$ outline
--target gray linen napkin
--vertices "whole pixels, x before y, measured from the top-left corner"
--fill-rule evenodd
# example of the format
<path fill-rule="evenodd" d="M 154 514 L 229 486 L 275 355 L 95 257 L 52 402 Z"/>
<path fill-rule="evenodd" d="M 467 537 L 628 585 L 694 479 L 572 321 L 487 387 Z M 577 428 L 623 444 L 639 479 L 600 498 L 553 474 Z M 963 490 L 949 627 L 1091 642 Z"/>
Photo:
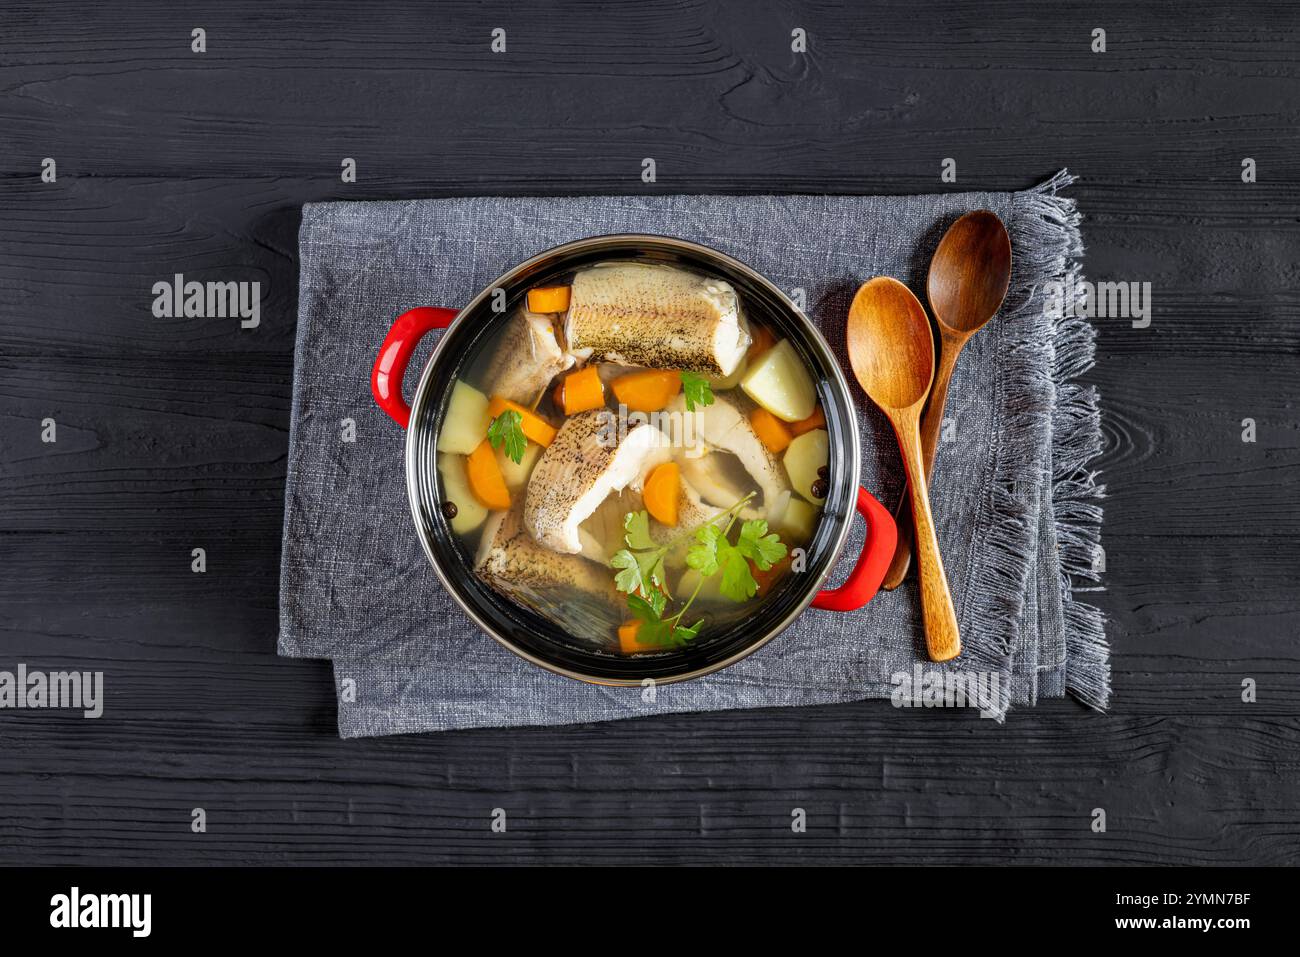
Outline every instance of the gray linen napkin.
<path fill-rule="evenodd" d="M 1108 650 L 1098 609 L 1074 601 L 1073 577 L 1095 578 L 1102 488 L 1086 465 L 1101 449 L 1096 391 L 1069 381 L 1091 365 L 1094 333 L 1087 320 L 1063 310 L 1044 285 L 1077 277 L 1082 249 L 1074 204 L 1056 193 L 1073 179 L 1063 172 L 1033 191 L 893 197 L 844 196 L 495 198 L 306 205 L 300 235 L 300 298 L 281 581 L 279 654 L 334 659 L 342 737 L 487 726 L 574 723 L 670 712 L 841 702 L 894 695 L 901 678 L 963 672 L 985 676 L 978 705 L 1000 721 L 1011 705 L 1068 693 L 1103 709 L 1109 694 Z M 843 321 L 856 286 L 874 274 L 896 275 L 923 296 L 928 261 L 943 232 L 962 212 L 991 208 L 1009 225 L 1013 246 L 1012 288 L 1002 312 L 963 352 L 948 399 L 953 439 L 940 445 L 931 496 L 965 647 L 960 660 L 940 667 L 925 660 L 914 582 L 878 596 L 858 613 L 810 611 L 761 651 L 713 676 L 655 689 L 599 688 L 550 674 L 515 657 L 479 631 L 444 591 L 421 550 L 407 508 L 403 468 L 404 432 L 375 407 L 368 389 L 368 368 L 392 318 L 412 305 L 461 305 L 510 266 L 561 242 L 605 233 L 650 232 L 698 241 L 741 259 L 787 290 L 803 289 L 809 313 L 845 364 Z M 864 454 L 861 480 L 891 509 L 902 492 L 902 467 L 887 422 L 857 389 Z M 846 574 L 863 539 L 857 525 L 831 582 Z M 355 423 L 355 442 L 344 441 L 348 419 Z"/>

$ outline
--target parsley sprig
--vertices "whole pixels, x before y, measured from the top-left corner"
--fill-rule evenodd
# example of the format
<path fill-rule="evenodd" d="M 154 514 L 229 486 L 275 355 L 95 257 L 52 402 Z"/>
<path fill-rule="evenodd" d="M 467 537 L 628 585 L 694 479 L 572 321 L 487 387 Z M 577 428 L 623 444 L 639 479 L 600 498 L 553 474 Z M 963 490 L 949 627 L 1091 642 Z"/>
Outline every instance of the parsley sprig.
<path fill-rule="evenodd" d="M 687 608 L 667 618 L 663 617 L 667 599 L 664 592 L 653 588 L 646 599 L 636 593 L 628 595 L 628 606 L 632 613 L 641 623 L 637 631 L 637 643 L 660 647 L 682 647 L 696 637 L 703 623 L 703 618 L 688 627 L 680 622 Z"/>
<path fill-rule="evenodd" d="M 702 580 L 720 573 L 719 590 L 726 597 L 736 602 L 744 602 L 756 594 L 758 586 L 753 576 L 750 561 L 762 571 L 768 570 L 787 553 L 786 547 L 775 533 L 769 533 L 766 521 L 759 519 L 744 521 L 736 544 L 730 544 L 727 534 L 735 517 L 723 531 L 715 525 L 707 525 L 696 532 L 696 543 L 687 553 L 686 564 L 700 573 Z"/>
<path fill-rule="evenodd" d="M 649 517 L 645 511 L 627 513 L 624 522 L 626 547 L 615 554 L 610 563 L 619 570 L 615 577 L 616 588 L 628 594 L 628 608 L 639 621 L 638 640 L 642 644 L 665 647 L 681 647 L 698 635 L 703 618 L 688 626 L 682 622 L 707 579 L 719 574 L 719 592 L 734 602 L 743 602 L 757 594 L 757 586 L 750 563 L 764 572 L 785 556 L 787 549 L 775 533 L 770 533 L 765 520 L 757 519 L 744 521 L 734 546 L 728 537 L 741 509 L 755 496 L 752 492 L 725 511 L 662 544 L 655 544 L 649 533 Z M 686 555 L 686 564 L 700 574 L 696 587 L 678 612 L 665 617 L 668 594 L 663 560 L 672 549 L 688 539 L 694 540 Z"/>
<path fill-rule="evenodd" d="M 692 412 L 696 410 L 696 405 L 707 406 L 714 404 L 714 397 L 711 386 L 708 380 L 702 376 L 686 371 L 681 371 L 679 375 L 682 383 L 684 400 L 687 410 Z"/>
<path fill-rule="evenodd" d="M 517 464 L 521 463 L 527 446 L 527 439 L 522 430 L 522 415 L 516 410 L 508 408 L 490 422 L 487 432 L 487 437 L 493 449 L 501 447 L 504 442 L 506 455 Z"/>

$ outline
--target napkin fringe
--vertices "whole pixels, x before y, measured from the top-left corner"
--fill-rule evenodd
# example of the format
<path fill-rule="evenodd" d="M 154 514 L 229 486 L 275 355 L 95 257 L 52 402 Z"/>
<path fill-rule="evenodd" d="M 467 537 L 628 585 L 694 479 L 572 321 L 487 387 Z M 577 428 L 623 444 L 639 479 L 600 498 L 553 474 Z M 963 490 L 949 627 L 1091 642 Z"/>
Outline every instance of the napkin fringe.
<path fill-rule="evenodd" d="M 1062 557 L 1061 589 L 1066 630 L 1067 690 L 1086 705 L 1104 710 L 1109 698 L 1110 676 L 1103 616 L 1098 608 L 1075 601 L 1072 574 L 1098 581 L 1103 487 L 1086 465 L 1102 451 L 1098 390 L 1071 381 L 1094 365 L 1096 329 L 1075 309 L 1057 315 L 1045 307 L 1044 283 L 1065 279 L 1065 289 L 1078 289 L 1083 249 L 1076 203 L 1058 193 L 1077 179 L 1064 169 L 1032 190 L 1016 195 L 1009 230 L 1019 264 L 1017 285 L 1009 291 L 1003 314 L 1011 370 L 1006 381 L 1008 415 L 999 432 L 1003 449 L 997 457 L 991 490 L 992 525 L 971 591 L 994 598 L 971 612 L 980 631 L 995 637 L 995 642 L 967 648 L 965 668 L 1004 670 L 1022 623 L 1036 543 L 1035 533 L 1040 483 L 1050 477 L 1055 530 Z M 1050 434 L 1050 464 L 1044 460 L 1028 470 L 1011 450 L 1049 446 L 1044 434 Z M 1010 687 L 1002 687 L 996 700 L 982 704 L 1001 721 L 1010 705 Z M 1054 348 L 1045 362 L 1042 342 L 1051 341 Z"/>
<path fill-rule="evenodd" d="M 1075 307 L 1044 314 L 1051 324 L 1053 345 L 1052 374 L 1056 395 L 1051 434 L 1052 506 L 1056 536 L 1061 559 L 1060 584 L 1066 635 L 1066 691 L 1089 707 L 1104 711 L 1109 702 L 1111 686 L 1109 647 L 1105 632 L 1105 617 L 1099 607 L 1076 600 L 1075 595 L 1084 588 L 1075 583 L 1076 578 L 1099 583 L 1104 572 L 1104 554 L 1100 541 L 1105 487 L 1089 464 L 1103 452 L 1099 393 L 1096 387 L 1072 381 L 1094 366 L 1096 330 L 1082 310 L 1082 243 L 1079 230 L 1080 217 L 1073 201 L 1056 195 L 1059 190 L 1077 180 L 1064 169 L 1025 196 L 1034 220 L 1049 223 L 1066 234 L 1062 266 L 1052 274 L 1065 276 L 1065 290 L 1076 290 Z M 1094 585 L 1088 591 L 1105 590 Z"/>
<path fill-rule="evenodd" d="M 994 640 L 965 645 L 962 668 L 1006 673 L 1015 642 L 1020 634 L 1036 545 L 1036 523 L 1046 462 L 1026 463 L 1017 450 L 1041 448 L 1046 455 L 1052 415 L 1054 382 L 1043 344 L 1052 338 L 1052 330 L 1038 294 L 1044 283 L 1064 274 L 1079 245 L 1078 220 L 1071 201 L 1055 198 L 1054 191 L 1072 181 L 1068 174 L 1060 173 L 1034 191 L 1015 195 L 1008 228 L 1017 261 L 1015 284 L 1008 291 L 998 328 L 1005 341 L 1005 418 L 998 428 L 988 510 L 990 528 L 968 594 L 987 596 L 984 602 L 970 604 L 967 612 L 976 631 Z M 1001 682 L 996 701 L 980 702 L 1000 722 L 1011 705 L 1011 682 Z"/>

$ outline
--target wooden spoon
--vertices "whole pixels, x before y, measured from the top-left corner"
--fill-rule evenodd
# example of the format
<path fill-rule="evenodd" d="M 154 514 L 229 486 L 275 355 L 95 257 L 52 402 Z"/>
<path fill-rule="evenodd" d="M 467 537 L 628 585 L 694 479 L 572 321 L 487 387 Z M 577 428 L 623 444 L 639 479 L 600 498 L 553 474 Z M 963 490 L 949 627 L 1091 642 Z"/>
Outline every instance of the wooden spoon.
<path fill-rule="evenodd" d="M 931 476 L 952 373 L 964 344 L 998 312 L 1008 291 L 1011 267 L 1011 248 L 1008 234 L 1001 220 L 993 213 L 982 209 L 962 216 L 945 233 L 931 261 L 927 284 L 928 301 L 937 323 L 940 341 L 937 368 L 920 431 L 926 479 Z M 882 586 L 886 591 L 896 588 L 906 576 L 910 562 L 913 537 L 911 524 L 901 520 L 895 552 Z M 908 497 L 905 492 L 895 514 L 900 517 Z"/>
<path fill-rule="evenodd" d="M 947 661 L 961 653 L 958 625 L 937 542 L 922 463 L 919 422 L 933 379 L 935 366 L 934 341 L 924 307 L 904 284 L 889 277 L 877 277 L 862 285 L 849 308 L 846 337 L 850 362 L 861 387 L 890 420 L 896 433 L 910 484 L 912 508 L 916 526 L 922 611 L 930 660 Z"/>

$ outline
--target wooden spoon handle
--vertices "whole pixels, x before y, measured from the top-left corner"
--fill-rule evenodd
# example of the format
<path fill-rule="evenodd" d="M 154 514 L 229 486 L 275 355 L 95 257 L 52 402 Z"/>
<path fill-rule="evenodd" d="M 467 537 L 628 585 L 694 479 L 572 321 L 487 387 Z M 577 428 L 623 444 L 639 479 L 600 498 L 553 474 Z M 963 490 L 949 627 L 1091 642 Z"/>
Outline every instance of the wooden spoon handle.
<path fill-rule="evenodd" d="M 913 417 L 909 423 L 900 422 L 897 427 L 900 447 L 910 480 L 911 502 L 915 528 L 922 615 L 925 628 L 927 649 L 931 660 L 938 662 L 956 658 L 961 649 L 958 624 L 940 553 L 939 546 L 928 499 L 928 485 L 922 461 L 921 440 L 917 421 Z"/>
<path fill-rule="evenodd" d="M 942 346 L 938 366 L 920 429 L 921 447 L 927 481 L 932 473 L 938 441 L 941 431 L 950 380 L 962 342 L 954 343 L 944 340 Z M 914 536 L 914 523 L 907 521 L 903 513 L 910 498 L 909 489 L 905 488 L 895 513 L 898 530 L 898 539 L 892 560 L 881 587 L 885 590 L 894 590 L 904 580 L 910 566 Z"/>

